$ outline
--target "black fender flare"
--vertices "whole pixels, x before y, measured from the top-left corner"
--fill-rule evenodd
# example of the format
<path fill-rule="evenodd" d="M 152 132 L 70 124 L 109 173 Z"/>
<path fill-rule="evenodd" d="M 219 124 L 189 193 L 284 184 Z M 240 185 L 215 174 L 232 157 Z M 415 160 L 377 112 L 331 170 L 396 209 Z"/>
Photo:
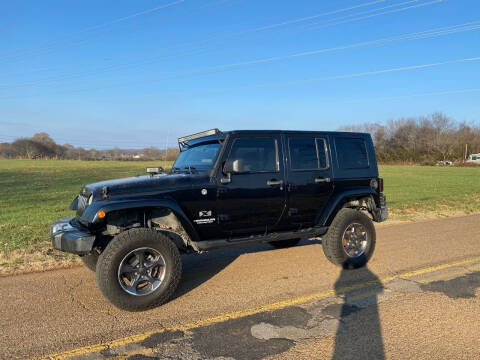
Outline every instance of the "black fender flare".
<path fill-rule="evenodd" d="M 364 187 L 359 188 L 355 188 L 341 191 L 333 194 L 324 208 L 321 214 L 319 214 L 317 219 L 316 224 L 320 226 L 330 226 L 330 225 L 337 213 L 342 207 L 346 200 L 351 198 L 369 196 L 376 196 L 378 195 L 376 191 L 370 188 Z"/>
<path fill-rule="evenodd" d="M 109 212 L 122 210 L 146 208 L 165 208 L 171 210 L 179 220 L 192 241 L 196 242 L 200 240 L 200 238 L 192 223 L 176 201 L 169 199 L 136 199 L 134 200 L 125 200 L 103 201 L 94 202 L 88 206 L 82 216 L 82 220 L 87 223 L 95 225 L 101 223 L 102 219 L 99 218 L 97 214 L 99 211 L 103 211 L 108 215 Z"/>

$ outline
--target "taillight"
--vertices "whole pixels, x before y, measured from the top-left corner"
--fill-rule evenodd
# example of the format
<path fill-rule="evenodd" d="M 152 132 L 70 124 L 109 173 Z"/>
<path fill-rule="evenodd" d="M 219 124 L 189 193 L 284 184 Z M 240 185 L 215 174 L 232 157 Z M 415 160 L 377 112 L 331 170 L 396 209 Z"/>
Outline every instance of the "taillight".
<path fill-rule="evenodd" d="M 384 183 L 383 178 L 379 178 L 379 191 L 382 192 L 384 191 Z"/>

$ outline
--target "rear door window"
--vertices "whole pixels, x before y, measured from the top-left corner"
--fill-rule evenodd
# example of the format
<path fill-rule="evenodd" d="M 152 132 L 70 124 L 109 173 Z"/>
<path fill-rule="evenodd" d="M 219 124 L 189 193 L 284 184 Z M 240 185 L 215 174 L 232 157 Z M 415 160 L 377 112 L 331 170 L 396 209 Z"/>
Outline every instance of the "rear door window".
<path fill-rule="evenodd" d="M 311 170 L 324 169 L 328 167 L 327 161 L 325 139 L 305 138 L 289 138 L 289 145 L 291 169 L 294 170 Z"/>
<path fill-rule="evenodd" d="M 369 167 L 369 161 L 368 157 L 366 144 L 364 140 L 360 138 L 341 137 L 337 137 L 335 140 L 336 150 L 339 167 L 343 169 L 360 169 Z"/>

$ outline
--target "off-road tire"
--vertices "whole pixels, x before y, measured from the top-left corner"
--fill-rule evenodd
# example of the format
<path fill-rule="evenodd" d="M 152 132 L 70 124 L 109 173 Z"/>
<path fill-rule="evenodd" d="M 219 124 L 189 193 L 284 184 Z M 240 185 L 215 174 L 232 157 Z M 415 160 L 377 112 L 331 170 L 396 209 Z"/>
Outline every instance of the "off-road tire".
<path fill-rule="evenodd" d="M 286 240 L 276 241 L 269 242 L 269 244 L 276 248 L 280 249 L 285 248 L 296 246 L 301 240 L 300 238 L 295 238 L 297 239 L 290 239 Z"/>
<path fill-rule="evenodd" d="M 342 208 L 337 214 L 329 228 L 328 232 L 322 239 L 322 245 L 324 253 L 328 260 L 334 264 L 341 266 L 346 269 L 351 269 L 363 267 L 370 259 L 374 252 L 376 240 L 376 234 L 374 226 L 371 219 L 366 215 L 360 211 L 348 208 Z M 353 223 L 359 223 L 365 227 L 367 235 L 367 246 L 364 252 L 361 256 L 352 258 L 347 255 L 343 248 L 342 239 L 344 233 L 348 226 Z"/>
<path fill-rule="evenodd" d="M 96 271 L 96 267 L 98 260 L 99 256 L 98 253 L 94 252 L 93 253 L 79 257 L 84 265 L 89 269 L 94 272 Z"/>
<path fill-rule="evenodd" d="M 132 229 L 121 233 L 113 238 L 99 257 L 96 270 L 96 278 L 97 284 L 102 294 L 115 306 L 121 309 L 129 311 L 141 311 L 156 307 L 161 305 L 168 301 L 174 293 L 179 283 L 182 272 L 181 258 L 178 249 L 172 241 L 164 235 L 154 230 L 148 229 Z M 118 268 L 123 258 L 129 253 L 134 250 L 143 247 L 149 247 L 156 250 L 161 254 L 165 261 L 165 275 L 163 281 L 158 288 L 150 294 L 142 296 L 138 296 L 132 295 L 123 290 L 118 279 Z"/>

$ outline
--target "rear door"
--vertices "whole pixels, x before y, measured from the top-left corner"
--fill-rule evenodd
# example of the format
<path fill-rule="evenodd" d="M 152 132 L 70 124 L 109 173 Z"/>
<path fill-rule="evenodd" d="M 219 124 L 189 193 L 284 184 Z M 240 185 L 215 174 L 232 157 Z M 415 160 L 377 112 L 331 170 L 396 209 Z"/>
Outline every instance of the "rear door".
<path fill-rule="evenodd" d="M 289 135 L 286 138 L 286 146 L 288 150 L 287 165 L 287 197 L 288 221 L 291 227 L 296 228 L 303 228 L 315 225 L 317 216 L 320 215 L 333 190 L 332 173 L 332 169 L 330 165 L 328 153 L 328 137 L 319 136 Z"/>
<path fill-rule="evenodd" d="M 221 182 L 221 178 L 226 176 L 219 171 L 217 205 L 220 229 L 225 236 L 238 236 L 243 234 L 264 233 L 275 227 L 281 218 L 286 202 L 283 158 L 281 136 L 277 135 L 265 136 L 256 136 L 238 135 L 230 140 L 224 155 L 223 164 L 238 161 L 242 164 L 242 171 L 230 174 L 230 183 Z"/>

